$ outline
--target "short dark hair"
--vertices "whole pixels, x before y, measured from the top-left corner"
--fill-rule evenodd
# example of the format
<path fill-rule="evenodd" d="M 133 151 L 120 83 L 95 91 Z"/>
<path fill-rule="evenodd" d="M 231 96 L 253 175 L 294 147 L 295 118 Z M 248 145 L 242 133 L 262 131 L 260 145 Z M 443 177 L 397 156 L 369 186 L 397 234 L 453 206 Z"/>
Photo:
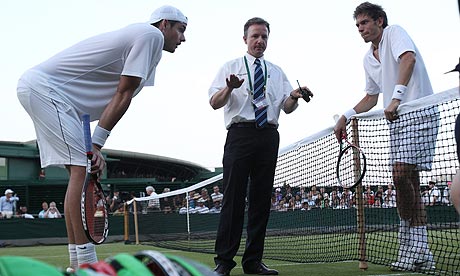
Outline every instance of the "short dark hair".
<path fill-rule="evenodd" d="M 382 27 L 384 28 L 388 26 L 388 21 L 386 13 L 380 5 L 374 4 L 368 2 L 364 2 L 359 5 L 355 10 L 353 16 L 354 19 L 356 20 L 359 15 L 366 15 L 370 16 L 373 20 L 376 20 L 381 17 L 383 18 L 383 23 Z"/>
<path fill-rule="evenodd" d="M 151 23 L 151 25 L 157 27 L 158 29 L 161 23 L 164 19 L 161 20 L 155 23 Z M 179 23 L 179 21 L 170 20 L 166 20 L 171 24 L 171 28 L 172 27 L 177 23 Z"/>
<path fill-rule="evenodd" d="M 247 36 L 247 32 L 250 26 L 255 25 L 265 25 L 267 28 L 269 34 L 270 32 L 270 27 L 268 22 L 263 19 L 258 17 L 255 17 L 250 19 L 245 23 L 244 28 L 244 34 L 245 38 Z"/>

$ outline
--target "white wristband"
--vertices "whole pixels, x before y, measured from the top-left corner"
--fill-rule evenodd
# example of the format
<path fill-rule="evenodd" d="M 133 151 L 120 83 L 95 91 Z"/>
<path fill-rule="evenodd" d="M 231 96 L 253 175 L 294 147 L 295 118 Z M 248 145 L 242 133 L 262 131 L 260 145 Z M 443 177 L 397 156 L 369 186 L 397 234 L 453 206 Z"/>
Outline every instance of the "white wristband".
<path fill-rule="evenodd" d="M 347 121 L 353 116 L 357 114 L 355 110 L 353 108 L 347 111 L 343 114 L 347 120 Z"/>
<path fill-rule="evenodd" d="M 111 132 L 97 125 L 94 131 L 92 138 L 92 143 L 98 145 L 102 148 L 104 145 L 107 139 Z"/>
<path fill-rule="evenodd" d="M 392 99 L 402 100 L 407 89 L 407 86 L 398 84 L 397 86 L 396 84 L 394 90 L 393 94 Z"/>

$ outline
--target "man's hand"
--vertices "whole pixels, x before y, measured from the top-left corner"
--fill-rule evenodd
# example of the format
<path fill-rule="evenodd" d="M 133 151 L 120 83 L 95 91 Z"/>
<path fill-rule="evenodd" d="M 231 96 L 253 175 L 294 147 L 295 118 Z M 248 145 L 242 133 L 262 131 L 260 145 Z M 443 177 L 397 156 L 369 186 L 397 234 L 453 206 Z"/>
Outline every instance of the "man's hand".
<path fill-rule="evenodd" d="M 397 113 L 397 110 L 400 104 L 400 100 L 394 99 L 393 99 L 388 107 L 384 110 L 384 114 L 387 120 L 392 121 L 394 121 L 399 117 Z"/>
<path fill-rule="evenodd" d="M 91 173 L 95 173 L 98 174 L 99 178 L 101 176 L 103 171 L 105 168 L 106 164 L 105 159 L 104 159 L 100 148 L 94 145 L 93 146 L 93 155 L 92 160 Z"/>
<path fill-rule="evenodd" d="M 335 126 L 334 129 L 334 133 L 339 143 L 343 142 L 342 141 L 342 138 L 345 137 L 346 139 L 346 120 L 345 116 L 342 115 L 337 121 Z"/>
<path fill-rule="evenodd" d="M 231 89 L 239 88 L 242 84 L 244 81 L 244 79 L 242 79 L 240 80 L 236 75 L 232 74 L 231 74 L 229 78 L 226 78 L 226 82 L 227 86 Z"/>
<path fill-rule="evenodd" d="M 290 96 L 297 99 L 303 97 L 303 94 L 302 91 L 305 93 L 310 97 L 313 97 L 313 94 L 308 87 L 304 86 L 301 88 L 300 87 L 294 90 L 290 93 Z M 303 90 L 301 91 L 300 89 L 302 89 Z"/>

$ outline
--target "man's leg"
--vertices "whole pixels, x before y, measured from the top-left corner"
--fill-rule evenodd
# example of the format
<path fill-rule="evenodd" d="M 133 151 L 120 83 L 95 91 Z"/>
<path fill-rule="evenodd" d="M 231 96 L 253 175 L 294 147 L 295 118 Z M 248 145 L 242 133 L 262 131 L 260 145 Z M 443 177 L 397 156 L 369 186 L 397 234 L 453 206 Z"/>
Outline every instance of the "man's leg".
<path fill-rule="evenodd" d="M 81 216 L 81 212 L 80 208 L 82 188 L 85 180 L 86 172 L 86 168 L 81 166 L 67 166 L 70 173 L 69 182 L 66 193 L 64 209 L 67 231 L 69 239 L 69 250 L 71 266 L 74 268 L 75 262 L 75 257 L 74 252 L 76 254 L 78 265 L 85 263 L 93 263 L 97 262 L 97 258 L 94 244 L 90 243 L 84 232 Z M 73 251 L 73 245 L 75 245 L 75 252 Z"/>
<path fill-rule="evenodd" d="M 400 218 L 400 224 L 398 236 L 400 245 L 397 262 L 391 264 L 394 269 L 412 270 L 421 269 L 430 269 L 435 266 L 432 254 L 429 249 L 428 244 L 428 236 L 426 226 L 426 211 L 421 199 L 419 173 L 414 165 L 396 162 L 393 169 L 393 177 L 397 192 L 397 206 Z"/>
<path fill-rule="evenodd" d="M 403 163 L 396 162 L 393 167 L 393 178 L 396 190 L 397 206 L 400 219 L 400 224 L 398 234 L 399 246 L 397 262 L 391 264 L 392 269 L 400 270 L 412 270 L 415 268 L 413 264 L 415 259 L 411 256 L 410 251 L 413 245 L 410 236 L 410 227 L 413 215 L 415 200 L 414 194 L 415 194 L 414 188 L 411 177 L 414 177 L 409 173 L 414 169 L 410 167 L 414 167 L 416 166 Z"/>
<path fill-rule="evenodd" d="M 224 148 L 223 167 L 223 198 L 217 235 L 215 245 L 216 256 L 214 259 L 216 266 L 224 266 L 225 270 L 230 271 L 236 264 L 233 259 L 239 249 L 242 233 L 244 220 L 245 202 L 249 172 L 249 168 L 251 161 L 247 153 L 251 150 L 245 142 L 247 139 L 246 129 L 237 128 L 228 130 L 226 143 Z"/>

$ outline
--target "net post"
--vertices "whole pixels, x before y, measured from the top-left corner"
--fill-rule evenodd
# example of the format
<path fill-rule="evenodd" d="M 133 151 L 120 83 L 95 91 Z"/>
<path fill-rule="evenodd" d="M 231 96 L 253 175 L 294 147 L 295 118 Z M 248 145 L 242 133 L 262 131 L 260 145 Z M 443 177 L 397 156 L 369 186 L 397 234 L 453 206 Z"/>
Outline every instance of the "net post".
<path fill-rule="evenodd" d="M 138 225 L 137 208 L 137 203 L 134 199 L 133 203 L 134 217 L 135 239 L 135 244 L 138 245 L 139 243 Z"/>
<path fill-rule="evenodd" d="M 359 269 L 364 270 L 368 270 L 368 265 L 366 259 L 366 248 L 365 225 L 364 203 L 363 196 L 363 192 L 362 181 L 356 186 L 356 190 L 355 192 L 356 196 L 357 212 L 357 229 L 359 241 Z M 357 118 L 353 118 L 351 122 L 352 126 L 352 135 L 354 144 L 359 147 L 358 122 Z M 359 157 L 358 155 L 354 166 L 360 166 Z M 363 168 L 356 168 L 357 173 Z"/>
<path fill-rule="evenodd" d="M 125 202 L 123 205 L 124 227 L 124 238 L 125 244 L 129 243 L 129 214 L 127 210 L 127 205 Z"/>

